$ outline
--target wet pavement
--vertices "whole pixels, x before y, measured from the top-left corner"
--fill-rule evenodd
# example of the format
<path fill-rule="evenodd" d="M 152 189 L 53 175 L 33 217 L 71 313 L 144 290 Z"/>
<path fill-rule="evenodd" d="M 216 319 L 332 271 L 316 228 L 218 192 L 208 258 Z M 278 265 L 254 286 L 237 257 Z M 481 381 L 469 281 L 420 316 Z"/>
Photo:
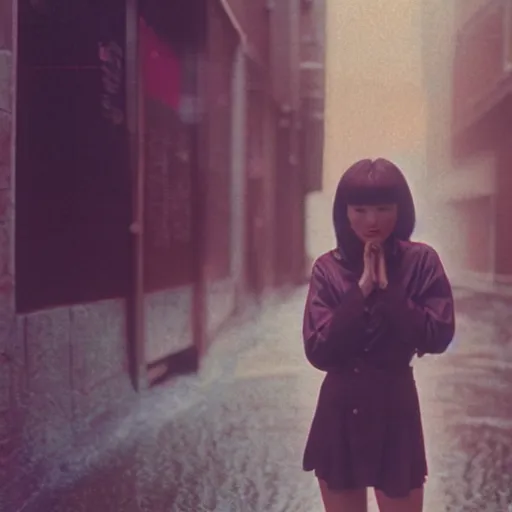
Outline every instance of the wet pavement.
<path fill-rule="evenodd" d="M 94 512 L 108 510 L 123 512 L 322 512 L 321 502 L 313 476 L 301 470 L 302 451 L 313 412 L 322 374 L 309 366 L 303 356 L 300 326 L 305 290 L 301 288 L 283 303 L 268 306 L 260 318 L 234 327 L 215 344 L 199 376 L 183 377 L 142 397 L 133 414 L 122 423 L 113 426 L 102 458 L 89 460 L 87 447 L 69 460 L 54 482 L 58 487 L 26 510 L 30 512 Z M 506 512 L 512 509 L 512 305 L 500 299 L 459 291 L 457 295 L 457 337 L 446 355 L 425 357 L 414 364 L 420 392 L 430 468 L 425 511 L 430 512 Z"/>

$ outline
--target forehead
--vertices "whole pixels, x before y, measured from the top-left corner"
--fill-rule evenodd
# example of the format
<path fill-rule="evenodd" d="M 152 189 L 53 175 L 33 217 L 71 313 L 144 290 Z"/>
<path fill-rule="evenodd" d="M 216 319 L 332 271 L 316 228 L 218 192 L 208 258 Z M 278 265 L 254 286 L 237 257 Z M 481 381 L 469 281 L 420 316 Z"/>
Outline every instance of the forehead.
<path fill-rule="evenodd" d="M 392 208 L 397 206 L 397 203 L 391 202 L 387 203 L 367 204 L 347 204 L 348 208 L 365 209 L 376 209 L 384 207 L 387 208 Z"/>

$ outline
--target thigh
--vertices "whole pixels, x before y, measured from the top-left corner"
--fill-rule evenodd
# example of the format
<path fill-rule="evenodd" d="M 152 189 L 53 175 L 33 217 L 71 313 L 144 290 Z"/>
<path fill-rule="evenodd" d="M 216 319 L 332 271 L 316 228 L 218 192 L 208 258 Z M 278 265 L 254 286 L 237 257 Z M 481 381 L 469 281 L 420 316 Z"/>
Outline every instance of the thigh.
<path fill-rule="evenodd" d="M 344 491 L 335 491 L 329 490 L 325 481 L 319 479 L 319 483 L 323 501 L 325 512 L 367 512 L 367 490 L 365 489 L 350 490 Z"/>
<path fill-rule="evenodd" d="M 376 489 L 375 494 L 379 509 L 380 512 L 422 512 L 423 508 L 423 498 L 424 492 L 423 488 L 412 490 L 407 498 L 402 498 L 396 499 L 387 497 L 383 492 Z"/>

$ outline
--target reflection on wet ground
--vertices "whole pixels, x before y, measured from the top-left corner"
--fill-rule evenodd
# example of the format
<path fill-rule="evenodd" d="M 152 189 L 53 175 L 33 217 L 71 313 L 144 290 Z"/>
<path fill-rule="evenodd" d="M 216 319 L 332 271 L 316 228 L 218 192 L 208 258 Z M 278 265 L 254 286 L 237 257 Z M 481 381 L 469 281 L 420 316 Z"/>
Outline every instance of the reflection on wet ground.
<path fill-rule="evenodd" d="M 301 289 L 282 305 L 270 307 L 259 320 L 234 330 L 215 345 L 199 378 L 188 377 L 159 390 L 141 404 L 140 409 L 113 438 L 113 448 L 104 460 L 91 462 L 80 483 L 71 484 L 38 505 L 38 510 L 87 512 L 100 510 L 170 512 L 322 512 L 320 499 L 313 476 L 301 471 L 302 452 L 322 376 L 305 362 L 302 350 L 300 327 L 305 290 Z M 512 307 L 501 299 L 459 292 L 457 300 L 458 320 L 456 339 L 446 355 L 425 357 L 414 364 L 421 397 L 430 468 L 425 511 L 430 512 L 506 512 L 512 508 Z"/>

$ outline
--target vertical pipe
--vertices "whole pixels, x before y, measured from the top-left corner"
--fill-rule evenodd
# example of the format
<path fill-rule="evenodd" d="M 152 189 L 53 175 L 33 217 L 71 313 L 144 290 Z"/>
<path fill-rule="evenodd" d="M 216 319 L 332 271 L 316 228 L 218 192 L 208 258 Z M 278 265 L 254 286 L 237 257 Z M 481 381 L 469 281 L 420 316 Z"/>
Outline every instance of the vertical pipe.
<path fill-rule="evenodd" d="M 132 203 L 132 223 L 129 228 L 132 235 L 132 292 L 128 304 L 128 336 L 130 373 L 133 385 L 137 391 L 147 387 L 144 348 L 144 283 L 143 279 L 144 259 L 143 218 L 144 170 L 143 87 L 140 60 L 138 0 L 126 0 L 126 98 L 129 163 L 132 179 L 133 188 Z"/>
<path fill-rule="evenodd" d="M 246 157 L 246 75 L 246 69 L 245 56 L 242 45 L 239 45 L 236 51 L 232 68 L 232 87 L 231 94 L 232 98 L 231 141 L 231 217 L 232 221 L 231 242 L 231 276 L 235 284 L 235 307 L 240 306 L 244 295 L 245 283 L 245 232 L 246 213 L 245 209 Z"/>
<path fill-rule="evenodd" d="M 198 367 L 207 349 L 207 293 L 205 267 L 206 251 L 206 241 L 207 189 L 208 135 L 209 119 L 207 115 L 208 87 L 208 76 L 209 64 L 208 60 L 210 20 L 211 13 L 208 0 L 199 2 L 199 22 L 205 31 L 203 43 L 196 49 L 196 78 L 194 94 L 196 99 L 191 132 L 191 197 L 194 270 L 193 297 L 191 320 L 192 326 L 193 344 L 195 348 Z"/>
<path fill-rule="evenodd" d="M 193 345 L 196 351 L 197 363 L 199 365 L 207 349 L 207 339 L 206 316 L 207 312 L 206 295 L 207 294 L 205 269 L 206 217 L 206 210 L 207 192 L 205 178 L 203 171 L 205 167 L 206 149 L 204 143 L 205 120 L 201 117 L 201 122 L 192 126 L 191 131 L 191 156 L 192 190 L 191 199 L 192 214 L 194 273 L 192 313 L 191 317 L 192 327 Z M 199 96 L 203 97 L 200 91 Z"/>

